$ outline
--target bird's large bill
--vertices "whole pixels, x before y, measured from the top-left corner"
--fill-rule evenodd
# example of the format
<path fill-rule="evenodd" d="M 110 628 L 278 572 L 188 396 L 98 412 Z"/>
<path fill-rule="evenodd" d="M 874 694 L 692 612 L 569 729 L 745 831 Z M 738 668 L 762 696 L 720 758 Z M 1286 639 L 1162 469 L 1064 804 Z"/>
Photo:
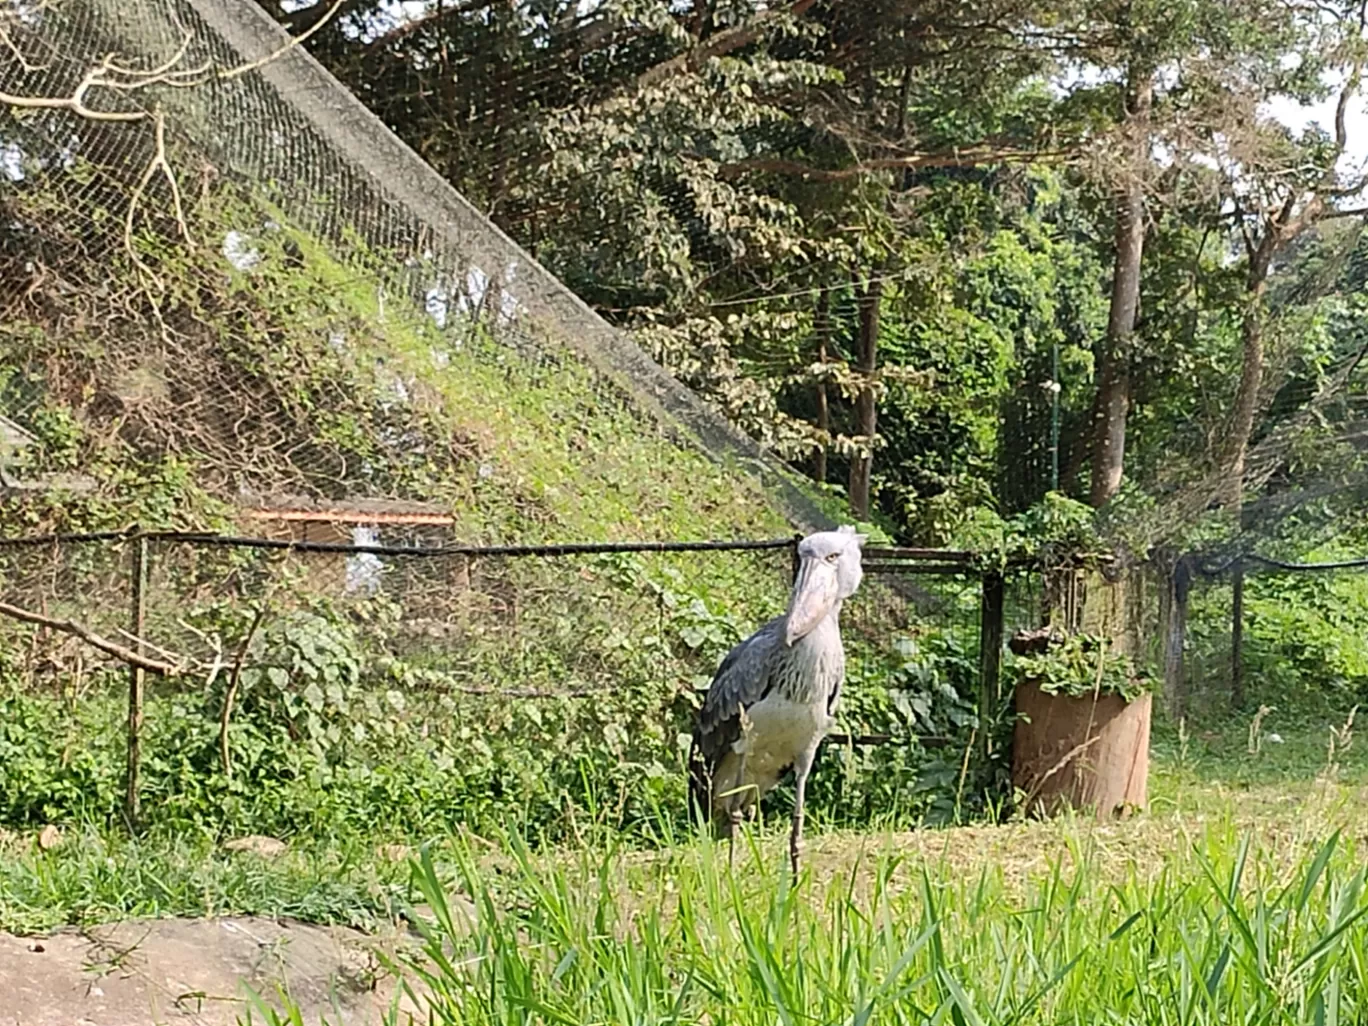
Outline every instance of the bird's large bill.
<path fill-rule="evenodd" d="M 838 575 L 834 566 L 824 561 L 808 560 L 801 565 L 787 619 L 786 640 L 789 645 L 808 634 L 830 614 L 837 600 L 839 591 Z"/>

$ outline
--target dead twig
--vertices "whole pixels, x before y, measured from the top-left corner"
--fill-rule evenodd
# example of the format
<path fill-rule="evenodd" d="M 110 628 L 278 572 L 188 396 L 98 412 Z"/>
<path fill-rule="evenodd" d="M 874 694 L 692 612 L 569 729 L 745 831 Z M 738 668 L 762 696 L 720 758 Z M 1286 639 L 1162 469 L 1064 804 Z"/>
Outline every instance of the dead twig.
<path fill-rule="evenodd" d="M 262 58 L 232 68 L 218 71 L 218 77 L 223 80 L 231 80 L 259 68 L 276 60 L 295 47 L 300 45 L 326 25 L 342 6 L 344 0 L 335 0 L 331 7 L 320 20 L 299 35 L 292 38 L 276 50 Z"/>
<path fill-rule="evenodd" d="M 172 200 L 172 207 L 180 234 L 188 245 L 195 245 L 185 217 L 179 183 L 168 159 L 164 115 L 158 108 L 153 114 L 155 151 L 131 192 L 124 225 L 124 246 L 129 255 L 145 273 L 152 273 L 136 254 L 133 242 L 133 237 L 136 215 L 141 207 L 146 190 L 157 173 L 161 172 L 168 184 Z"/>
<path fill-rule="evenodd" d="M 27 96 L 0 91 L 0 104 L 26 109 L 67 110 L 87 120 L 107 122 L 136 122 L 150 119 L 154 114 L 149 110 L 114 111 L 95 109 L 87 102 L 94 90 L 103 90 L 126 94 L 160 85 L 183 88 L 195 86 L 207 81 L 211 66 L 209 61 L 193 68 L 179 69 L 192 40 L 192 34 L 186 30 L 178 47 L 168 59 L 154 68 L 143 70 L 126 67 L 120 64 L 116 55 L 109 55 L 87 72 L 69 96 Z"/>
<path fill-rule="evenodd" d="M 177 654 L 152 642 L 145 638 L 141 638 L 129 631 L 122 628 L 116 628 L 117 633 L 136 645 L 139 644 L 166 658 L 177 666 L 182 666 L 187 662 Z"/>
<path fill-rule="evenodd" d="M 180 666 L 145 657 L 96 633 L 84 625 L 71 620 L 58 620 L 0 601 L 0 614 L 23 622 L 30 623 L 75 636 L 90 645 L 126 663 L 160 675 L 177 675 L 180 671 Z"/>
<path fill-rule="evenodd" d="M 123 245 L 141 272 L 156 277 L 137 255 L 133 242 L 136 218 L 152 180 L 160 173 L 169 185 L 172 210 L 180 235 L 188 245 L 194 244 L 185 214 L 181 189 L 167 152 L 165 115 L 159 107 L 128 110 L 107 110 L 92 106 L 92 96 L 100 91 L 126 95 L 154 87 L 189 88 L 203 85 L 216 75 L 221 80 L 231 80 L 274 61 L 321 29 L 342 5 L 343 0 L 335 0 L 331 8 L 314 26 L 273 52 L 257 60 L 231 68 L 214 70 L 211 60 L 189 67 L 181 67 L 194 39 L 192 31 L 181 25 L 181 42 L 166 60 L 151 69 L 133 68 L 121 62 L 117 54 L 111 54 L 89 69 L 69 96 L 21 95 L 0 90 L 0 105 L 32 110 L 65 110 L 89 121 L 134 123 L 152 121 L 155 151 L 133 188 L 125 217 Z M 0 43 L 10 49 L 25 67 L 29 66 L 4 27 L 0 24 Z"/>
<path fill-rule="evenodd" d="M 220 671 L 227 668 L 223 660 L 223 647 L 222 640 L 217 633 L 211 634 L 201 630 L 184 619 L 178 619 L 178 624 L 184 629 L 196 635 L 213 653 L 213 660 L 208 664 L 207 675 L 204 687 L 208 689 L 212 687 Z"/>
<path fill-rule="evenodd" d="M 1033 804 L 1048 780 L 1071 764 L 1081 754 L 1100 740 L 1102 735 L 1098 734 L 1075 746 L 1070 750 L 1035 782 L 1022 804 L 1023 808 L 1029 810 Z"/>
<path fill-rule="evenodd" d="M 256 611 L 253 620 L 236 653 L 224 699 L 220 719 L 219 740 L 221 760 L 225 776 L 230 778 L 232 772 L 229 739 L 229 727 L 233 707 L 240 683 L 241 673 L 248 650 L 257 633 L 266 613 L 266 607 L 263 603 Z"/>

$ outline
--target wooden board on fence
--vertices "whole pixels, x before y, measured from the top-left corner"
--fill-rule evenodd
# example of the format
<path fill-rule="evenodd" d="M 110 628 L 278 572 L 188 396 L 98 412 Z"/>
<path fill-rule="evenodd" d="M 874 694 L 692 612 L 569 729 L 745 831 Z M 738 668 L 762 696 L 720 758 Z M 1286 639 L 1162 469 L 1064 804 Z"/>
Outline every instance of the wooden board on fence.
<path fill-rule="evenodd" d="M 1025 803 L 1027 813 L 1051 815 L 1064 808 L 1093 811 L 1099 819 L 1125 815 L 1146 806 L 1152 700 L 1148 693 L 1129 704 L 1117 695 L 1078 697 L 1046 694 L 1032 682 L 1023 682 L 1016 691 L 1017 720 L 1013 741 L 1013 784 L 1028 797 Z"/>

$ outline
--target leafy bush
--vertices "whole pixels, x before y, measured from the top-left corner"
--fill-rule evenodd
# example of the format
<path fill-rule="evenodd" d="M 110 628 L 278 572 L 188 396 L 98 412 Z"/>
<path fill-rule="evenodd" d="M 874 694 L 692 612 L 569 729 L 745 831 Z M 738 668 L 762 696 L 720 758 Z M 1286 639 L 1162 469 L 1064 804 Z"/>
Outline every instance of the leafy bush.
<path fill-rule="evenodd" d="M 1118 695 L 1129 703 L 1154 688 L 1154 682 L 1147 672 L 1136 667 L 1130 656 L 1114 651 L 1108 639 L 1085 633 L 1055 635 L 1046 651 L 1013 656 L 1006 662 L 1004 678 L 1012 689 L 1028 681 L 1048 694 L 1082 697 L 1097 693 Z"/>
<path fill-rule="evenodd" d="M 518 563 L 497 581 L 541 598 L 513 624 L 472 619 L 449 644 L 416 637 L 402 605 L 383 594 L 340 602 L 288 592 L 290 605 L 274 607 L 254 635 L 236 689 L 226 668 L 199 685 L 183 679 L 153 685 L 147 702 L 142 775 L 144 825 L 212 837 L 244 833 L 319 836 L 365 834 L 420 836 L 461 824 L 480 832 L 513 822 L 547 842 L 572 837 L 589 820 L 631 833 L 652 832 L 661 815 L 686 825 L 683 759 L 695 710 L 721 656 L 781 601 L 774 580 L 757 577 L 742 563 L 690 583 L 677 567 L 662 559 L 617 554 L 588 561 L 574 570 L 562 564 Z M 977 722 L 972 699 L 976 659 L 946 631 L 924 630 L 887 647 L 882 638 L 851 637 L 842 730 L 886 734 L 908 743 L 846 749 L 830 746 L 811 782 L 815 815 L 844 824 L 954 817 L 960 807 L 962 746 L 938 762 L 913 740 L 924 733 L 955 739 Z M 114 671 L 73 702 L 10 680 L 0 700 L 0 823 L 22 826 L 79 820 L 117 821 L 124 793 L 124 694 L 121 671 Z M 182 612 L 187 626 L 231 640 L 222 647 L 231 654 L 248 634 L 250 613 L 240 601 L 217 600 Z M 230 773 L 220 748 L 220 720 L 230 688 L 236 692 L 227 729 Z M 770 803 L 780 815 L 790 797 L 783 791 Z"/>

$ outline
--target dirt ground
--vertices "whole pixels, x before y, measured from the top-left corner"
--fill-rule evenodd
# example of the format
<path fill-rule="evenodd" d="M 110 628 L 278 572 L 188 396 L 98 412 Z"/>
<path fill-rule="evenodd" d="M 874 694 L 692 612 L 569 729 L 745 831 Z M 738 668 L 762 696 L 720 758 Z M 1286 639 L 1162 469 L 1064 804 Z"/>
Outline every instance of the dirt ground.
<path fill-rule="evenodd" d="M 383 945 L 392 946 L 396 938 L 376 938 L 351 930 L 251 918 L 218 919 L 134 921 L 31 938 L 0 934 L 0 1026 L 151 1026 L 157 1024 L 228 1026 L 247 1020 L 252 990 L 277 1009 L 282 987 L 300 1007 L 306 1024 L 368 1024 L 380 1021 L 396 990 L 374 954 Z M 264 1018 L 256 1012 L 250 1021 L 260 1023 Z"/>

